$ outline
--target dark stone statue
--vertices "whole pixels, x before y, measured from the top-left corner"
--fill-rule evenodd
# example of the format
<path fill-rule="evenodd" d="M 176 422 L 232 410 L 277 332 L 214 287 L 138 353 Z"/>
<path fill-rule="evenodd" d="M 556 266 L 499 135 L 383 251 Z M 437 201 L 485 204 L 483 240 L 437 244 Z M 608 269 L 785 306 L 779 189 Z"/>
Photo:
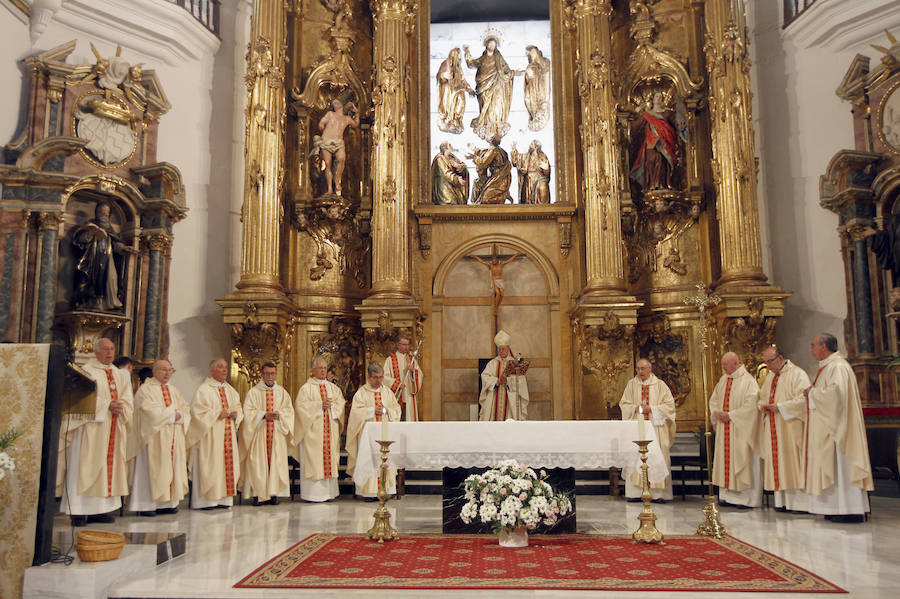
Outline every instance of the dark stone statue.
<path fill-rule="evenodd" d="M 72 241 L 77 259 L 75 277 L 75 309 L 103 311 L 119 311 L 123 310 L 124 274 L 125 256 L 128 252 L 128 247 L 112 227 L 110 220 L 111 206 L 106 203 L 101 203 L 96 206 L 94 219 L 76 229 L 73 234 Z"/>

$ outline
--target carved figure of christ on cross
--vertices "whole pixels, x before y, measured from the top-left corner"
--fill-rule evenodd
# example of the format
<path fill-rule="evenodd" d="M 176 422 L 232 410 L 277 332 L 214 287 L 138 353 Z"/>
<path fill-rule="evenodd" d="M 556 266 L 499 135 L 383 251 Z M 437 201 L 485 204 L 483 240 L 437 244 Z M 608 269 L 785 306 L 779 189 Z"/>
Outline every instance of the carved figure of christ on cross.
<path fill-rule="evenodd" d="M 503 255 L 499 254 L 497 244 L 492 244 L 491 253 L 487 259 L 477 255 L 468 255 L 467 257 L 476 261 L 488 268 L 490 272 L 493 296 L 492 307 L 492 313 L 495 319 L 495 328 L 499 326 L 498 318 L 499 308 L 504 296 L 504 285 L 502 277 L 503 268 L 518 257 L 525 256 L 521 253 L 517 253 L 513 255 Z"/>

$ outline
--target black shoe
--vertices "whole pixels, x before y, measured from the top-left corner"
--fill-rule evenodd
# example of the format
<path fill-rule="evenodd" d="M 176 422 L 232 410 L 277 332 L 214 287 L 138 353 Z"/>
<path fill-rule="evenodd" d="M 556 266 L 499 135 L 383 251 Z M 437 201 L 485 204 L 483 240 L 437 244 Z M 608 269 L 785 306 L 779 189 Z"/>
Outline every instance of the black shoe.
<path fill-rule="evenodd" d="M 154 517 L 157 515 L 156 511 L 139 511 L 138 513 L 137 511 L 137 516 L 142 517 Z"/>
<path fill-rule="evenodd" d="M 788 511 L 786 507 L 782 506 L 780 507 L 776 507 L 775 510 L 776 512 L 787 513 Z"/>
<path fill-rule="evenodd" d="M 214 509 L 220 509 L 227 510 L 231 508 L 233 506 L 220 504 L 212 507 L 214 507 Z"/>
<path fill-rule="evenodd" d="M 279 501 L 278 497 L 273 496 L 267 503 L 270 505 L 279 505 Z"/>
<path fill-rule="evenodd" d="M 654 503 L 660 504 L 664 504 L 668 502 L 668 500 L 663 498 L 656 498 L 651 500 Z"/>
<path fill-rule="evenodd" d="M 837 515 L 827 516 L 825 517 L 833 522 L 840 523 L 862 523 L 864 520 L 864 516 L 860 514 L 851 514 L 847 515 Z"/>
<path fill-rule="evenodd" d="M 640 498 L 626 497 L 626 501 L 628 502 L 635 503 L 641 502 L 643 500 Z"/>
<path fill-rule="evenodd" d="M 161 515 L 174 514 L 178 513 L 178 509 L 177 507 L 173 507 L 171 508 L 161 508 L 156 510 L 156 513 Z"/>
<path fill-rule="evenodd" d="M 263 504 L 264 503 L 269 503 L 267 502 L 260 502 L 258 497 L 254 497 L 251 504 L 252 506 L 257 507 Z"/>
<path fill-rule="evenodd" d="M 87 523 L 115 523 L 115 517 L 109 513 L 104 514 L 96 514 L 87 516 Z"/>
<path fill-rule="evenodd" d="M 753 509 L 751 506 L 735 504 L 731 504 L 731 507 L 733 507 L 739 510 L 746 510 Z"/>
<path fill-rule="evenodd" d="M 207 511 L 211 511 L 217 509 L 218 506 L 206 506 L 208 507 L 197 508 L 200 510 Z"/>
<path fill-rule="evenodd" d="M 87 521 L 87 516 L 83 515 L 71 515 L 70 518 L 72 526 L 77 527 L 82 527 L 86 525 Z"/>

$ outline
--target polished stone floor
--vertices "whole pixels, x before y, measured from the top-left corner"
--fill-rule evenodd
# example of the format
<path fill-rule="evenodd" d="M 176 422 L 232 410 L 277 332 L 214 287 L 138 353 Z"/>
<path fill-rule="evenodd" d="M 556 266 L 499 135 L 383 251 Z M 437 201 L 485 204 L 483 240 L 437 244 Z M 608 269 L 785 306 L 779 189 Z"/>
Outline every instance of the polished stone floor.
<path fill-rule="evenodd" d="M 228 511 L 200 512 L 182 509 L 178 514 L 153 518 L 124 517 L 115 524 L 99 527 L 136 532 L 187 532 L 187 554 L 155 568 L 152 575 L 132 578 L 110 588 L 109 596 L 127 598 L 190 597 L 448 597 L 628 597 L 697 597 L 698 593 L 509 591 L 446 591 L 296 590 L 291 589 L 243 590 L 232 588 L 233 584 L 268 559 L 314 532 L 362 533 L 370 527 L 375 504 L 343 498 L 331 503 L 317 504 L 283 502 L 277 506 L 237 506 Z M 872 497 L 872 517 L 864 524 L 838 524 L 825 521 L 822 517 L 778 513 L 771 509 L 743 510 L 723 508 L 720 516 L 729 534 L 785 558 L 850 591 L 850 596 L 871 599 L 896 597 L 900 586 L 900 499 Z M 605 496 L 579 496 L 578 501 L 578 532 L 629 534 L 636 528 L 640 505 Z M 401 533 L 423 532 L 440 533 L 441 503 L 440 496 L 408 496 L 390 503 L 393 521 Z M 663 505 L 654 505 L 660 531 L 670 534 L 692 534 L 701 520 L 702 499 L 690 496 L 686 502 L 679 500 Z M 760 599 L 774 594 L 703 593 L 704 599 L 742 596 Z M 60 516 L 59 525 L 65 527 L 65 520 Z"/>

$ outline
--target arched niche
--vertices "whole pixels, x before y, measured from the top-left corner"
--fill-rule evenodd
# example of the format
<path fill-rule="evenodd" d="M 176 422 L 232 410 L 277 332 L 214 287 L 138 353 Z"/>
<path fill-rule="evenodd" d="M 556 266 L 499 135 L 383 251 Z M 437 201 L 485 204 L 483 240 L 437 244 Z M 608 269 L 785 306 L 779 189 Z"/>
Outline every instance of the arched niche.
<path fill-rule="evenodd" d="M 493 336 L 500 327 L 512 336 L 511 347 L 515 355 L 521 355 L 532 363 L 527 377 L 532 400 L 528 419 L 553 419 L 553 361 L 559 354 L 558 337 L 552 329 L 559 300 L 558 276 L 553 266 L 543 253 L 527 241 L 510 235 L 494 234 L 468 239 L 449 253 L 437 268 L 433 282 L 434 325 L 437 339 L 433 346 L 439 353 L 439 368 L 432 371 L 440 378 L 433 387 L 439 390 L 441 418 L 445 420 L 469 420 L 478 401 L 479 359 L 494 357 Z M 490 263 L 494 255 L 502 265 L 503 298 L 495 319 L 493 308 L 494 295 L 491 271 L 483 262 Z"/>

